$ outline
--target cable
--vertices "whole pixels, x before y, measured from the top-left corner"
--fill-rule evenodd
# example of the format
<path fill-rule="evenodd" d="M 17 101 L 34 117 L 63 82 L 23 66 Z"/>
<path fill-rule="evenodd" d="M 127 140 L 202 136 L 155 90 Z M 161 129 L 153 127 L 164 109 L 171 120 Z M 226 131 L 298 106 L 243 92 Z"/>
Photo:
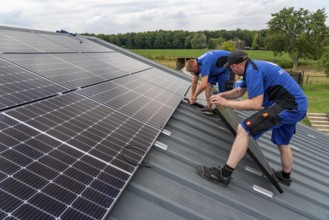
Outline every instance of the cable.
<path fill-rule="evenodd" d="M 129 150 L 127 149 L 134 150 L 140 152 L 144 154 L 146 153 L 145 151 L 141 150 L 136 146 L 128 144 L 129 145 L 124 146 L 124 147 L 121 152 L 122 158 L 128 163 L 135 166 L 143 167 L 147 168 L 151 168 L 151 166 L 146 165 L 142 163 L 141 164 L 133 162 L 127 158 L 126 157 L 124 153 L 124 150 Z"/>

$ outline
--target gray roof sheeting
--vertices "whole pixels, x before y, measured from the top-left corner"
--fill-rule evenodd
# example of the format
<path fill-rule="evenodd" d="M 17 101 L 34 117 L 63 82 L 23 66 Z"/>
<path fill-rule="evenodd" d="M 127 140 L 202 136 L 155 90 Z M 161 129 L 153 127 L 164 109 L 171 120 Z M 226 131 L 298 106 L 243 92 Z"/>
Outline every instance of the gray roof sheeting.
<path fill-rule="evenodd" d="M 292 176 L 294 183 L 289 187 L 282 186 L 284 193 L 280 194 L 264 175 L 259 176 L 246 170 L 247 167 L 259 170 L 252 159 L 247 154 L 242 160 L 233 175 L 234 179 L 228 187 L 222 187 L 200 178 L 195 171 L 195 165 L 200 163 L 211 166 L 224 165 L 234 138 L 219 118 L 201 115 L 195 108 L 185 103 L 181 103 L 165 128 L 172 135 L 161 134 L 157 140 L 169 146 L 164 150 L 154 146 L 146 159 L 147 164 L 152 168 L 140 168 L 111 213 L 109 219 L 329 219 L 329 204 L 328 163 L 328 151 L 329 139 L 328 135 L 318 132 L 313 129 L 303 125 L 298 125 L 298 131 L 292 141 L 292 145 L 300 148 L 300 151 L 294 150 L 295 162 Z M 272 167 L 279 168 L 280 162 L 278 150 L 269 140 L 270 135 L 266 134 L 258 142 Z M 253 190 L 254 184 L 274 193 L 272 198 Z M 243 112 L 242 116 L 247 113 Z"/>

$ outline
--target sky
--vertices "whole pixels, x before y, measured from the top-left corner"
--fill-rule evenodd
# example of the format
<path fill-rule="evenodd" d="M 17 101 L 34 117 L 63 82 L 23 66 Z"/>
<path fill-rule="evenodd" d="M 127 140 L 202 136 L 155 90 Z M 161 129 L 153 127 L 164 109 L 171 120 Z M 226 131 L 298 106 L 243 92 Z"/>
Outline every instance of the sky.
<path fill-rule="evenodd" d="M 214 30 L 236 30 L 237 28 L 251 30 L 259 30 L 267 28 L 267 22 L 272 18 L 271 14 L 279 12 L 282 8 L 293 7 L 297 10 L 303 8 L 313 12 L 319 9 L 325 8 L 325 13 L 329 16 L 329 0 L 198 0 L 169 0 L 165 1 L 157 0 L 45 0 L 0 0 L 0 26 L 6 26 L 48 31 L 65 30 L 72 33 L 118 34 L 120 33 L 153 31 L 160 30 L 182 30 L 191 31 Z M 329 20 L 327 17 L 326 24 L 329 27 Z"/>

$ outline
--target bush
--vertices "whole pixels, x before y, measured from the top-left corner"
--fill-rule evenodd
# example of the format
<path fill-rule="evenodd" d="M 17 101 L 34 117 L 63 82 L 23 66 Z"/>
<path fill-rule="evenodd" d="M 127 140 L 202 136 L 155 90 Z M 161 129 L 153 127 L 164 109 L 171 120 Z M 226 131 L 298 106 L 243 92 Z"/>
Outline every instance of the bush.
<path fill-rule="evenodd" d="M 290 69 L 293 67 L 293 63 L 292 60 L 283 60 L 271 59 L 266 60 L 273 63 L 274 63 L 278 65 L 284 69 Z"/>
<path fill-rule="evenodd" d="M 325 48 L 325 51 L 322 56 L 320 62 L 320 67 L 323 68 L 325 73 L 328 78 L 329 76 L 329 46 Z"/>

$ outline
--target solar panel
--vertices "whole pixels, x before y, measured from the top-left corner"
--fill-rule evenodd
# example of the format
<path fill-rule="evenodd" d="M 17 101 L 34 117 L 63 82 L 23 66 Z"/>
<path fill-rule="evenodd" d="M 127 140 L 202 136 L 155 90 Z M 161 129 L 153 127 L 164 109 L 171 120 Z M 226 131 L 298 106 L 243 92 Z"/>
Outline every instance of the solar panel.
<path fill-rule="evenodd" d="M 157 127 L 163 128 L 166 123 L 180 102 L 183 97 L 176 94 L 156 86 L 132 75 L 131 75 L 114 80 L 77 91 L 79 92 L 119 111 Z"/>
<path fill-rule="evenodd" d="M 76 93 L 71 93 L 59 96 L 0 113 L 0 194 L 1 198 L 0 207 L 2 217 L 12 217 L 21 219 L 104 219 L 109 212 L 137 169 L 141 162 L 159 134 L 159 130 Z"/>
<path fill-rule="evenodd" d="M 280 193 L 284 193 L 280 186 L 274 174 L 272 169 L 268 163 L 259 146 L 255 140 L 251 138 L 250 138 L 248 150 L 247 151 L 250 156 L 256 163 L 263 172 L 269 179 L 270 181 L 276 188 Z M 219 106 L 215 109 L 216 114 L 220 116 L 220 117 L 224 122 L 234 136 L 236 136 L 236 130 L 238 126 L 239 123 L 238 116 L 234 110 L 230 108 Z"/>
<path fill-rule="evenodd" d="M 67 89 L 57 84 L 42 77 L 24 69 L 10 63 L 0 58 L 0 110 L 4 109 L 25 103 L 47 97 L 57 94 L 61 92 L 67 91 Z"/>
<path fill-rule="evenodd" d="M 26 31 L 22 31 L 8 30 L 0 29 L 0 31 L 2 38 L 5 42 L 0 43 L 2 52 L 18 52 L 16 53 L 28 52 L 32 53 L 36 52 L 40 53 L 45 52 L 49 53 L 54 52 L 76 52 L 71 49 L 63 46 L 40 35 L 36 33 Z"/>
<path fill-rule="evenodd" d="M 16 52 L 22 53 L 26 53 L 39 52 L 41 51 L 37 49 L 32 47 L 31 46 L 19 41 L 5 35 L 0 32 L 0 52 L 3 53 L 18 53 Z"/>
<path fill-rule="evenodd" d="M 191 82 L 188 81 L 172 75 L 158 69 L 156 69 L 152 68 L 135 74 L 134 75 L 147 81 L 153 84 L 170 91 L 175 93 L 179 95 L 183 95 L 184 96 L 191 83 Z"/>
<path fill-rule="evenodd" d="M 107 78 L 100 76 L 96 75 L 96 74 L 81 68 L 64 60 L 58 58 L 53 55 L 47 54 L 3 54 L 2 57 L 12 62 L 29 70 L 47 78 L 48 79 L 58 83 L 68 88 L 73 89 L 101 82 L 105 80 L 110 78 L 111 73 L 108 74 Z M 119 76 L 118 71 L 114 70 L 113 73 L 114 73 L 113 78 Z M 75 55 L 79 56 L 78 54 Z"/>
<path fill-rule="evenodd" d="M 86 54 L 79 54 L 73 53 L 75 54 L 56 54 L 52 55 L 62 60 L 80 68 L 87 71 L 92 73 L 105 79 L 112 79 L 129 74 L 125 72 L 101 61 L 90 57 L 85 55 Z"/>
<path fill-rule="evenodd" d="M 75 51 L 83 53 L 84 52 L 109 52 L 114 51 L 110 49 L 100 45 L 78 35 L 74 36 L 66 34 L 60 34 L 56 33 L 52 34 L 47 34 L 41 33 L 40 35 L 44 37 L 60 44 Z"/>
<path fill-rule="evenodd" d="M 144 63 L 139 61 L 132 58 L 116 52 L 112 52 L 114 53 L 98 53 L 86 54 L 89 56 L 102 61 L 106 63 L 119 69 L 129 73 L 133 73 L 137 72 L 151 68 L 150 66 Z"/>

